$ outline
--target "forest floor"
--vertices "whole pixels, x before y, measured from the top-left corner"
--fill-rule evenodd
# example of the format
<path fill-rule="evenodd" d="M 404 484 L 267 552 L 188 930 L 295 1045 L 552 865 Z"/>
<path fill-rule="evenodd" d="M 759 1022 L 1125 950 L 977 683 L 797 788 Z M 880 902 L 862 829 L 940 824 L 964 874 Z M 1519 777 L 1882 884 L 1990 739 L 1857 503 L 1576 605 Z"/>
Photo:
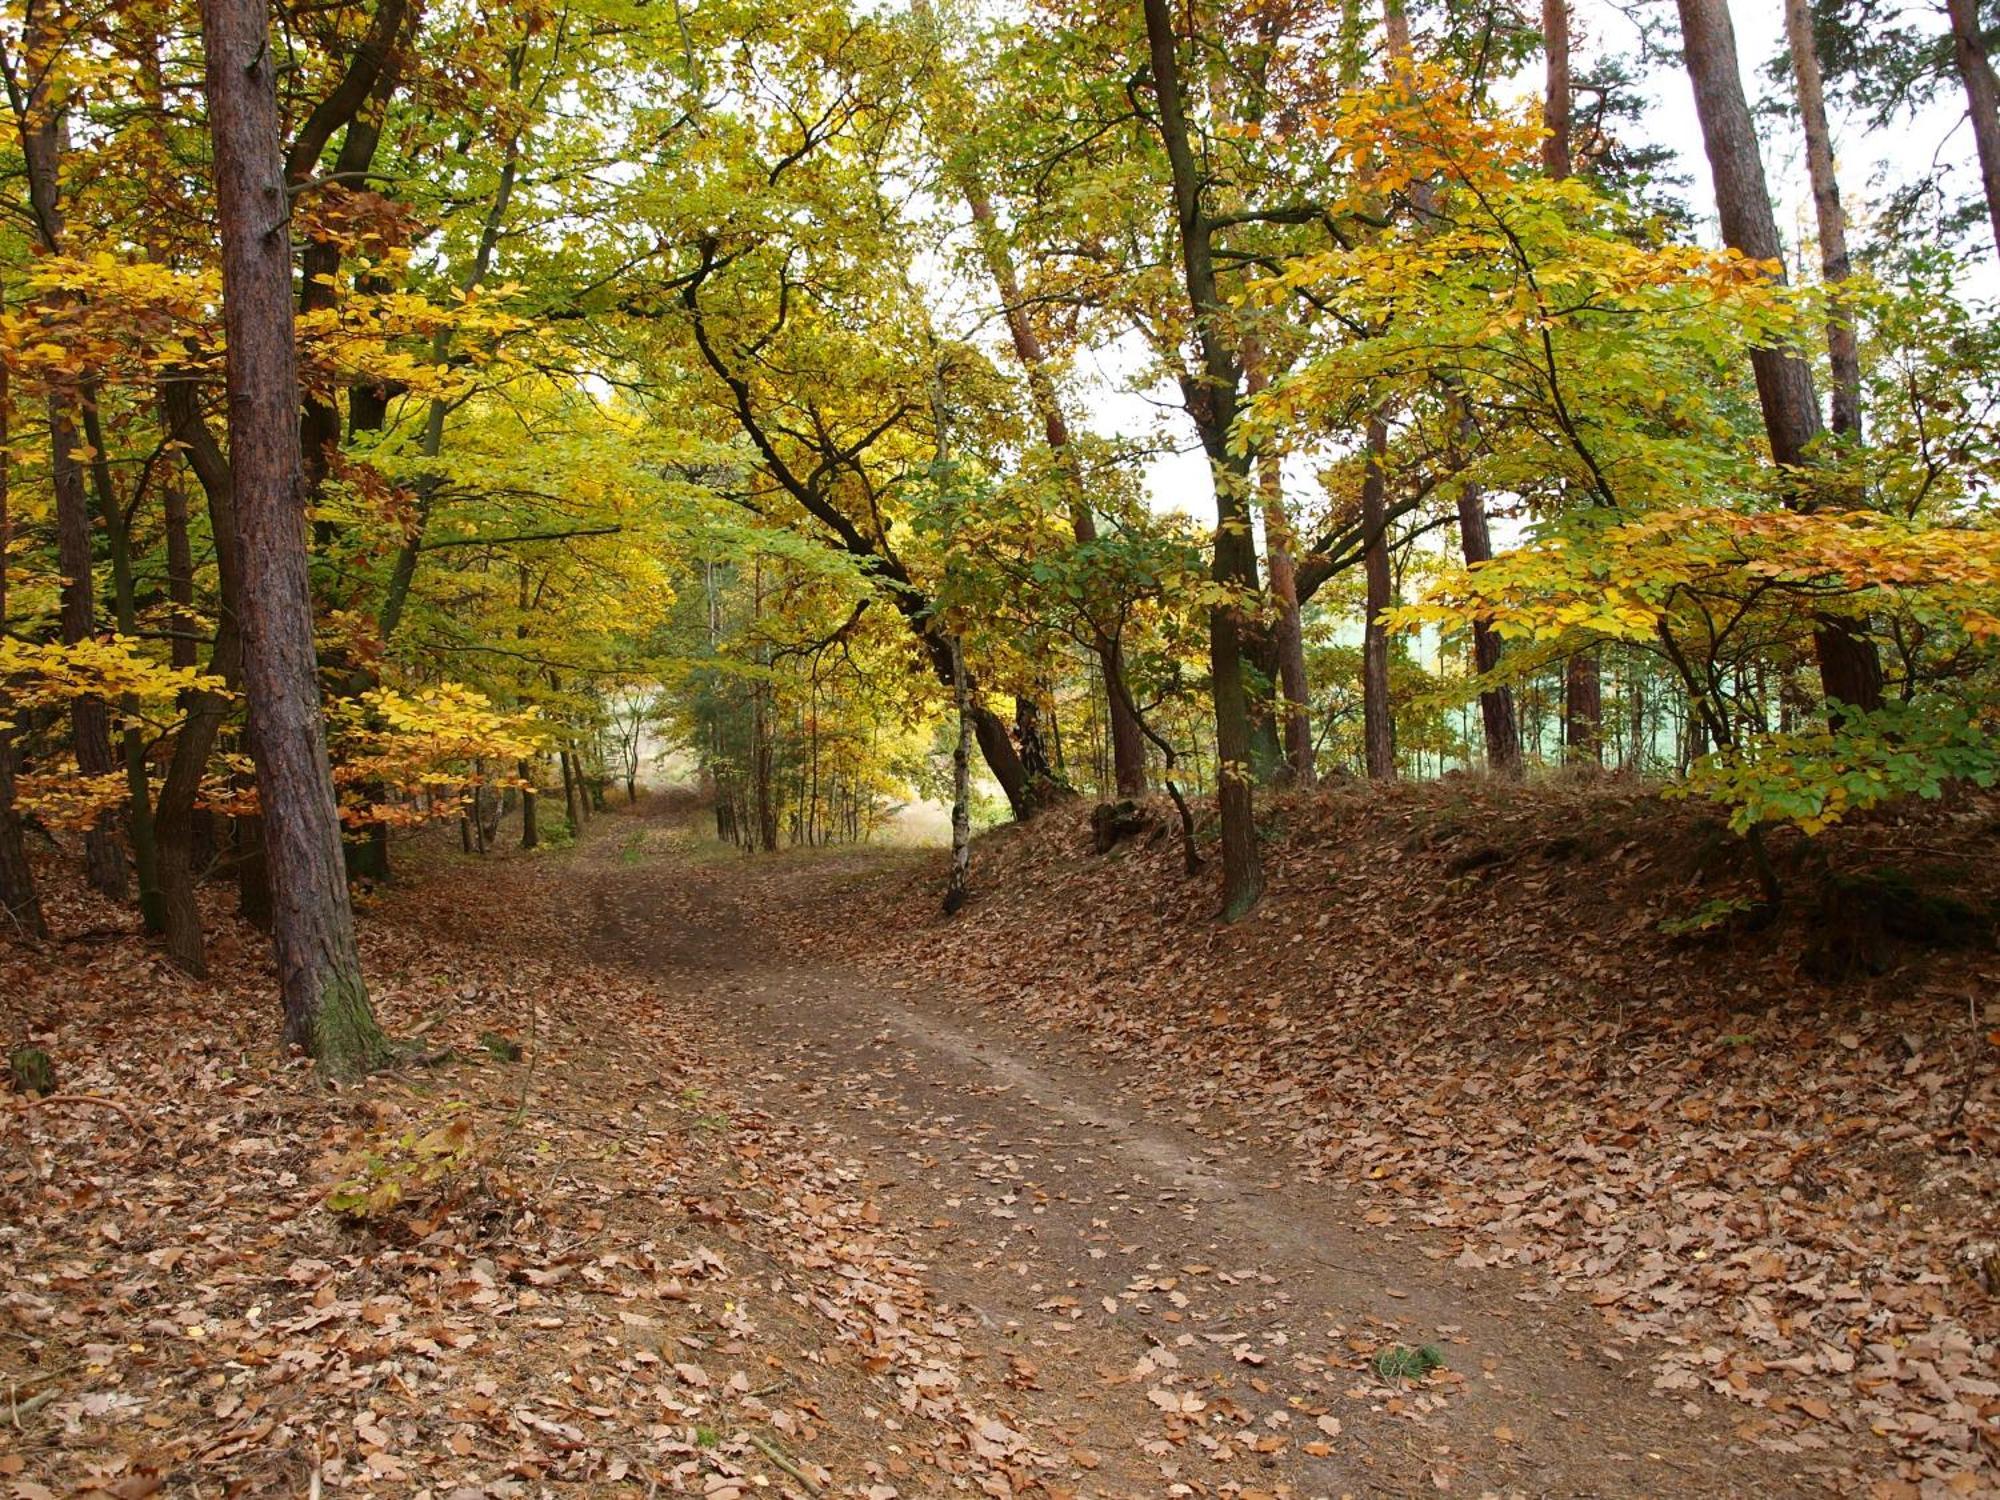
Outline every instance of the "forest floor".
<path fill-rule="evenodd" d="M 468 863 L 431 842 L 362 917 L 377 1006 L 423 1056 L 331 1093 L 280 1051 L 259 941 L 218 914 L 217 977 L 190 982 L 73 892 L 55 913 L 71 943 L 0 950 L 0 1028 L 56 1054 L 63 1100 L 0 1111 L 0 1495 L 309 1495 L 338 1489 L 454 1500 L 551 1494 L 1170 1496 L 1990 1494 L 1993 1305 L 1946 1264 L 1992 1225 L 1991 1072 L 1968 1073 L 1955 1120 L 1912 1139 L 1951 1168 L 1896 1183 L 1936 1232 L 1880 1236 L 1845 1196 L 1845 1151 L 1886 1128 L 1842 1125 L 1798 1176 L 1847 1210 L 1846 1240 L 1874 1258 L 1857 1307 L 1833 1271 L 1845 1252 L 1775 1188 L 1735 1206 L 1764 1229 L 1729 1241 L 1682 1199 L 1724 1198 L 1679 1134 L 1630 1122 L 1620 1147 L 1583 1122 L 1549 1135 L 1538 1110 L 1565 1104 L 1597 1060 L 1588 1017 L 1553 1028 L 1555 1056 L 1463 1071 L 1465 1035 L 1448 1008 L 1393 1047 L 1380 1026 L 1339 1051 L 1276 998 L 1326 928 L 1301 921 L 1306 859 L 1277 863 L 1263 945 L 1237 949 L 1146 849 L 1097 860 L 1074 816 L 982 841 L 976 905 L 949 927 L 935 917 L 935 854 L 861 850 L 743 859 L 702 838 L 689 801 L 665 796 L 599 820 L 576 849 Z M 1826 1047 L 1891 1109 L 1932 1042 L 1885 1001 Z M 1833 1350 L 1792 1365 L 1711 1309 L 1688 1268 L 1728 1268 L 1734 1301 Z M 1671 1077 L 1593 1074 L 1634 1116 L 1684 1117 L 1717 1083 L 1662 1103 Z M 1816 1277 L 1843 1330 L 1810 1329 L 1784 1289 Z M 1865 1069 L 1879 1021 L 1904 1028 L 1893 1068 Z M 1504 1151 L 1488 1127 L 1496 1099 L 1534 1128 Z M 1411 1092 L 1416 1064 L 1461 1092 L 1453 1111 Z M 344 1180 L 376 1202 L 342 1218 L 324 1200 Z M 1728 1115 L 1740 1159 L 1761 1159 L 1754 1123 Z M 1397 1375 L 1396 1351 L 1429 1348 L 1443 1365 Z M 1436 1002 L 1435 975 L 1418 965 L 1409 995 Z M 1371 1119 L 1342 1120 L 1337 1103 L 1360 1095 Z M 1508 1024 L 1550 1024 L 1530 1001 Z"/>

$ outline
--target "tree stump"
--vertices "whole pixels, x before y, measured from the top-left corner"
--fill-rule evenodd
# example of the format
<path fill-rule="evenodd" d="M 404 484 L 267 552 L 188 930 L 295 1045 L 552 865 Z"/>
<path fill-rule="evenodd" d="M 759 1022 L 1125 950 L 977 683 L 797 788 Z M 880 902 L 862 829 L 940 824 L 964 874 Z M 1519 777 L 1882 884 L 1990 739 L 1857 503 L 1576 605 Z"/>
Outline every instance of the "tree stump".
<path fill-rule="evenodd" d="M 1093 810 L 1091 820 L 1094 850 L 1100 855 L 1108 853 L 1122 841 L 1148 831 L 1155 825 L 1152 815 L 1132 799 L 1101 803 Z"/>

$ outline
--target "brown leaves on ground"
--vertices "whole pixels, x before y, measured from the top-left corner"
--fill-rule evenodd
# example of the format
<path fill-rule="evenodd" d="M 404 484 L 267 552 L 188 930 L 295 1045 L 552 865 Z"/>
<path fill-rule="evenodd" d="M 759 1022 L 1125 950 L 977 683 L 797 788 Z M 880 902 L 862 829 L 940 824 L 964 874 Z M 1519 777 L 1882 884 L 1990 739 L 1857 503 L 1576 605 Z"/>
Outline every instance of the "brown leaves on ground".
<path fill-rule="evenodd" d="M 1064 1027 L 1083 1045 L 1142 1067 L 1191 1124 L 1289 1146 L 1300 1172 L 1341 1177 L 1372 1196 L 1368 1225 L 1424 1230 L 1424 1253 L 1462 1265 L 1532 1267 L 1656 1351 L 1655 1385 L 1667 1393 L 1709 1388 L 1742 1403 L 1741 1431 L 1781 1450 L 1855 1454 L 1859 1483 L 1883 1496 L 1985 1494 L 2000 1486 L 2000 1305 L 1995 1302 L 1999 1052 L 1992 1040 L 2000 972 L 1988 935 L 1958 952 L 1897 949 L 1888 972 L 1826 988 L 1800 971 L 1813 942 L 1814 867 L 1912 869 L 1990 911 L 2000 881 L 1991 798 L 1869 822 L 1779 854 L 1790 863 L 1796 909 L 1775 932 L 1688 942 L 1659 930 L 1735 880 L 1728 840 L 1698 815 L 1613 786 L 1525 792 L 1464 783 L 1276 798 L 1267 810 L 1269 895 L 1246 922 L 1219 926 L 1209 883 L 1184 879 L 1170 840 L 1095 857 L 1081 807 L 981 841 L 973 906 L 953 923 L 935 916 L 936 871 L 903 879 L 897 920 L 860 919 L 884 894 L 870 883 L 826 898 L 853 908 L 843 925 L 806 910 L 796 920 L 845 930 L 853 953 L 995 1004 L 1021 1027 Z"/>
<path fill-rule="evenodd" d="M 362 916 L 374 999 L 392 1033 L 422 1036 L 401 1068 L 333 1093 L 278 1047 L 274 985 L 259 937 L 215 912 L 214 979 L 197 983 L 171 969 L 109 909 L 56 885 L 58 931 L 101 929 L 84 941 L 0 951 L 0 1030 L 54 1054 L 65 1099 L 0 1102 L 0 1496 L 302 1495 L 344 1490 L 448 1500 L 563 1494 L 925 1494 L 952 1487 L 1000 1497 L 1036 1488 L 1041 1454 L 983 1410 L 956 1323 L 936 1314 L 914 1262 L 844 1167 L 799 1128 L 744 1111 L 694 1042 L 701 1021 L 676 1001 L 574 954 L 580 919 L 542 861 L 498 860 L 421 877 Z M 325 1201 L 345 1185 L 344 1215 Z"/>

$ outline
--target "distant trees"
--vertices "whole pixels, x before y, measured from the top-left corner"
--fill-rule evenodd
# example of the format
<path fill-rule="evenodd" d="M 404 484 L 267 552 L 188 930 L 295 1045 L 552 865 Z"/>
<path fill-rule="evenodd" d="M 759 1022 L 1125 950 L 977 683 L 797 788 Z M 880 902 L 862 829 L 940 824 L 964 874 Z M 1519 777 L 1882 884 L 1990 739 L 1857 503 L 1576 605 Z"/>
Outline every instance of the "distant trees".
<path fill-rule="evenodd" d="M 99 9 L 30 0 L 0 26 L 15 229 L 0 235 L 6 479 L 0 490 L 0 901 L 24 936 L 43 922 L 34 875 L 59 845 L 105 902 L 129 901 L 183 968 L 208 963 L 199 882 L 228 874 L 275 936 L 295 1037 L 344 1067 L 375 1056 L 340 870 L 378 881 L 399 831 L 455 817 L 482 853 L 514 805 L 530 850 L 587 825 L 616 781 L 635 793 L 644 702 L 715 790 L 718 834 L 759 850 L 864 838 L 912 797 L 945 797 L 955 727 L 980 749 L 967 815 L 1029 817 L 1079 791 L 1119 800 L 1166 789 L 1190 874 L 1220 868 L 1219 909 L 1241 917 L 1261 890 L 1259 797 L 1328 777 L 1526 776 L 1565 762 L 1681 779 L 1744 823 L 1818 825 L 1887 789 L 1977 775 L 1995 696 L 1992 500 L 2000 470 L 1996 334 L 1958 270 L 1989 204 L 1927 176 L 1850 225 L 1834 177 L 1834 121 L 1904 122 L 1927 100 L 1968 101 L 1982 162 L 1993 74 L 1976 8 L 1889 15 L 1876 0 L 1794 0 L 1783 63 L 1812 182 L 1816 249 L 1787 281 L 1764 158 L 1782 121 L 1752 112 L 1726 0 L 1676 0 L 1727 254 L 1701 245 L 1635 103 L 1634 64 L 1599 53 L 1562 0 L 1524 14 L 1441 3 L 1043 7 L 1032 26 L 933 5 L 458 11 L 385 0 L 271 12 L 242 0 Z M 1193 494 L 1151 493 L 1164 449 L 1199 449 Z M 1107 381 L 1171 415 L 1110 430 Z M 1499 83 L 1540 65 L 1543 98 L 1523 108 Z"/>

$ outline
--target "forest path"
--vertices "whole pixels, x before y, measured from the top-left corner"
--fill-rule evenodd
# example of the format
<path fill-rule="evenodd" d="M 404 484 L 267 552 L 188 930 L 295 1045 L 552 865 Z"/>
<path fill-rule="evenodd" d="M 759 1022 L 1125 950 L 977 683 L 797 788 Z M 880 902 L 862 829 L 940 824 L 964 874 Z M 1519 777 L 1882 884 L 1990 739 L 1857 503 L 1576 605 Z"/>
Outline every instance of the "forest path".
<path fill-rule="evenodd" d="M 1615 1336 L 1592 1310 L 1501 1270 L 1463 1270 L 1425 1256 L 1422 1240 L 1372 1231 L 1338 1188 L 1295 1181 L 1279 1158 L 1204 1137 L 1151 1111 L 1132 1081 L 1059 1038 L 1010 1028 L 1005 1017 L 819 959 L 799 907 L 825 912 L 828 885 L 866 879 L 907 854 L 872 851 L 743 859 L 697 836 L 684 800 L 656 799 L 601 825 L 574 858 L 593 954 L 693 998 L 715 1024 L 702 1044 L 731 1064 L 746 1102 L 820 1133 L 923 1255 L 939 1301 L 974 1312 L 986 1338 L 967 1347 L 1010 1367 L 1027 1435 L 1072 1466 L 1075 1493 L 1100 1496 L 1235 1495 L 1769 1496 L 1826 1493 L 1800 1460 L 1751 1446 L 1733 1434 L 1728 1403 L 1655 1392 L 1646 1352 Z M 1439 1347 L 1447 1370 L 1401 1390 L 1375 1376 L 1371 1357 L 1395 1344 Z"/>

